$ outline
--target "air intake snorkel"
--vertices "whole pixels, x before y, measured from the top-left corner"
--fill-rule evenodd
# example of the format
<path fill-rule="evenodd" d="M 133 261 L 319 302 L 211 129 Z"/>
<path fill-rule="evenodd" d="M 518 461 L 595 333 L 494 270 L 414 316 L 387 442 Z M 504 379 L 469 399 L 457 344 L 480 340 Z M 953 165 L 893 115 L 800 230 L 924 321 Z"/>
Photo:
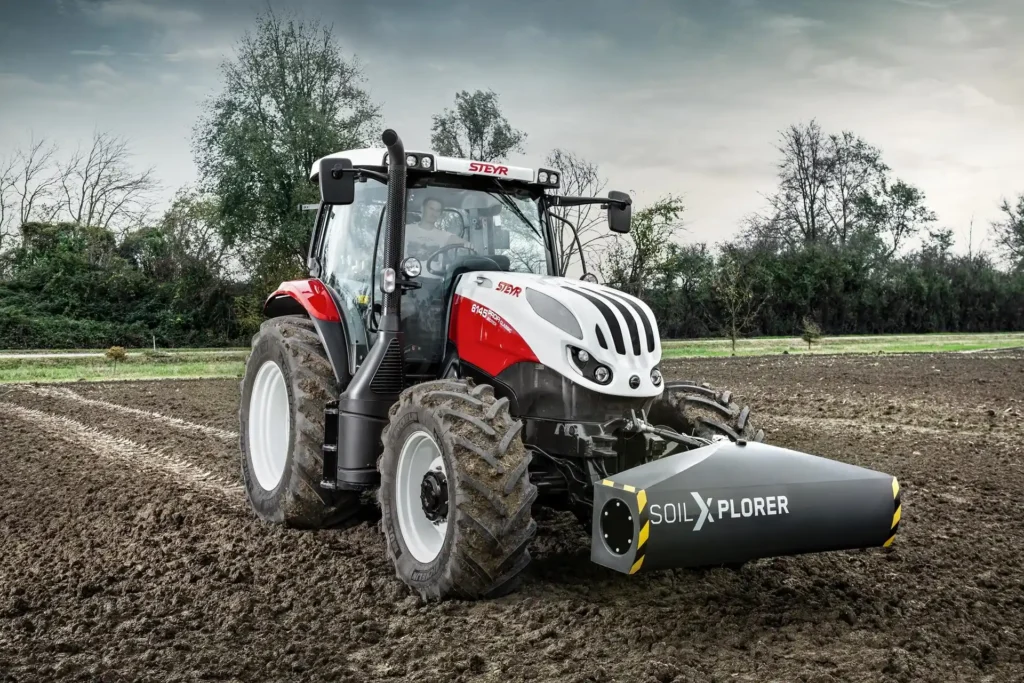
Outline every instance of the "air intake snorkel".
<path fill-rule="evenodd" d="M 388 189 L 384 238 L 383 265 L 379 281 L 383 297 L 380 323 L 376 341 L 339 400 L 337 459 L 336 478 L 332 481 L 333 472 L 324 472 L 324 485 L 342 489 L 361 490 L 374 487 L 380 482 L 375 462 L 380 451 L 381 432 L 386 423 L 389 409 L 404 387 L 404 346 L 401 328 L 401 290 L 398 274 L 403 256 L 405 237 L 407 164 L 404 146 L 396 131 L 387 129 L 381 138 L 387 148 L 388 170 Z"/>

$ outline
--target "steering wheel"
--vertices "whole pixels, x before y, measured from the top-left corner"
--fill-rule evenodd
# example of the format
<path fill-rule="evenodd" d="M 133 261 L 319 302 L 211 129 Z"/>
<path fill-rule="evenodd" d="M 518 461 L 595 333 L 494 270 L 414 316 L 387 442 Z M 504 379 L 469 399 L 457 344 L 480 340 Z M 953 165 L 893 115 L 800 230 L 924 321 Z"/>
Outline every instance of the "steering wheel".
<path fill-rule="evenodd" d="M 478 251 L 470 244 L 455 243 L 446 245 L 437 250 L 425 259 L 424 264 L 424 268 L 430 273 L 439 277 L 444 277 L 446 274 L 445 269 L 441 268 L 436 270 L 429 265 L 441 255 L 450 251 L 457 249 L 465 249 L 476 255 L 480 255 Z"/>

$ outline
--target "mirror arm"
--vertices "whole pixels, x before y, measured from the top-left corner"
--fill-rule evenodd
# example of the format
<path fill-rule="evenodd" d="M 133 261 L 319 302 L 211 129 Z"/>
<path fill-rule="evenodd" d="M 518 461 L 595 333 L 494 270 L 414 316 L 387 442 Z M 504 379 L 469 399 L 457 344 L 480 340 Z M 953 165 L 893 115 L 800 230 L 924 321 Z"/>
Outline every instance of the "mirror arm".
<path fill-rule="evenodd" d="M 356 170 L 356 176 L 357 180 L 361 178 L 372 178 L 386 185 L 388 182 L 388 178 L 387 174 L 363 168 L 361 168 Z"/>
<path fill-rule="evenodd" d="M 549 203 L 553 206 L 563 206 L 567 207 L 597 204 L 608 205 L 614 205 L 620 208 L 624 208 L 632 204 L 631 200 L 618 200 L 605 197 L 584 197 L 552 195 Z"/>
<path fill-rule="evenodd" d="M 580 256 L 581 266 L 585 275 L 588 273 L 584 254 L 576 226 L 571 222 L 563 217 L 557 215 L 548 211 L 547 214 L 549 218 L 553 218 L 567 225 L 571 228 Z M 562 271 L 561 275 L 564 276 L 566 272 Z"/>

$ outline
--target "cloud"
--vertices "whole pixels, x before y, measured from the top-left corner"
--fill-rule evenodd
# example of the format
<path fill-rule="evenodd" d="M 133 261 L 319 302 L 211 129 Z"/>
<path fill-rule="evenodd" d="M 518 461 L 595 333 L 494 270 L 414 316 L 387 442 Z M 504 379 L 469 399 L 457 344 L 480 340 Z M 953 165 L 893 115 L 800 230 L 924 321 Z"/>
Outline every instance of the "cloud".
<path fill-rule="evenodd" d="M 218 61 L 229 55 L 233 49 L 228 46 L 209 46 L 207 47 L 195 47 L 185 48 L 169 53 L 164 54 L 164 59 L 169 62 Z"/>
<path fill-rule="evenodd" d="M 778 15 L 768 18 L 764 23 L 766 28 L 778 35 L 783 36 L 790 36 L 802 34 L 811 28 L 818 27 L 823 25 L 822 21 L 801 16 L 787 15 Z"/>
<path fill-rule="evenodd" d="M 103 57 L 113 57 L 117 53 L 108 45 L 103 45 L 98 49 L 93 50 L 83 49 L 78 49 L 70 51 L 72 55 L 80 56 Z"/>
<path fill-rule="evenodd" d="M 80 6 L 86 15 L 102 23 L 113 24 L 129 21 L 155 24 L 162 26 L 178 26 L 202 23 L 202 17 L 195 11 L 167 4 L 159 4 L 142 0 L 95 0 L 87 2 L 80 0 Z"/>
<path fill-rule="evenodd" d="M 892 0 L 892 2 L 909 6 L 935 10 L 940 10 L 947 9 L 954 6 L 962 4 L 965 0 Z"/>
<path fill-rule="evenodd" d="M 91 63 L 81 68 L 80 72 L 83 77 L 89 79 L 96 81 L 110 81 L 117 80 L 119 76 L 118 72 L 105 62 L 100 61 Z"/>

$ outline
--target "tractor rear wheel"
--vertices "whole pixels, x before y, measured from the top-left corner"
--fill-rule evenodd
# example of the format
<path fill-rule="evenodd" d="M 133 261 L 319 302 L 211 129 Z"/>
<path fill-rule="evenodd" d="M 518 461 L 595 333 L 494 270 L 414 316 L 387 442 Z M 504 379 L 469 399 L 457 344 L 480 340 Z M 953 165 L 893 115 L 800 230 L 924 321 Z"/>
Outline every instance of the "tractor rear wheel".
<path fill-rule="evenodd" d="M 651 424 L 667 427 L 679 433 L 711 440 L 723 436 L 733 441 L 742 440 L 760 442 L 765 440 L 765 431 L 757 428 L 751 420 L 749 406 L 741 406 L 732 400 L 732 392 L 726 390 L 722 391 L 696 382 L 684 381 L 667 382 L 663 395 L 652 406 L 647 417 Z M 673 448 L 671 443 L 666 451 L 666 455 L 679 451 L 679 446 Z"/>
<path fill-rule="evenodd" d="M 378 494 L 388 555 L 394 563 L 397 576 L 426 600 L 441 600 L 452 597 L 475 599 L 499 597 L 515 590 L 530 559 L 529 545 L 537 530 L 530 510 L 538 494 L 527 473 L 531 457 L 520 437 L 522 423 L 510 416 L 507 399 L 495 399 L 492 386 L 465 380 L 450 379 L 427 382 L 405 390 L 391 410 L 382 438 L 385 447 L 377 465 L 382 478 Z"/>
<path fill-rule="evenodd" d="M 324 412 L 328 402 L 338 398 L 339 390 L 332 368 L 312 321 L 303 316 L 284 316 L 265 320 L 254 337 L 241 385 L 240 426 L 241 467 L 247 497 L 256 514 L 265 521 L 298 528 L 323 528 L 337 526 L 347 521 L 360 510 L 358 493 L 325 489 L 320 486 L 323 473 Z"/>

